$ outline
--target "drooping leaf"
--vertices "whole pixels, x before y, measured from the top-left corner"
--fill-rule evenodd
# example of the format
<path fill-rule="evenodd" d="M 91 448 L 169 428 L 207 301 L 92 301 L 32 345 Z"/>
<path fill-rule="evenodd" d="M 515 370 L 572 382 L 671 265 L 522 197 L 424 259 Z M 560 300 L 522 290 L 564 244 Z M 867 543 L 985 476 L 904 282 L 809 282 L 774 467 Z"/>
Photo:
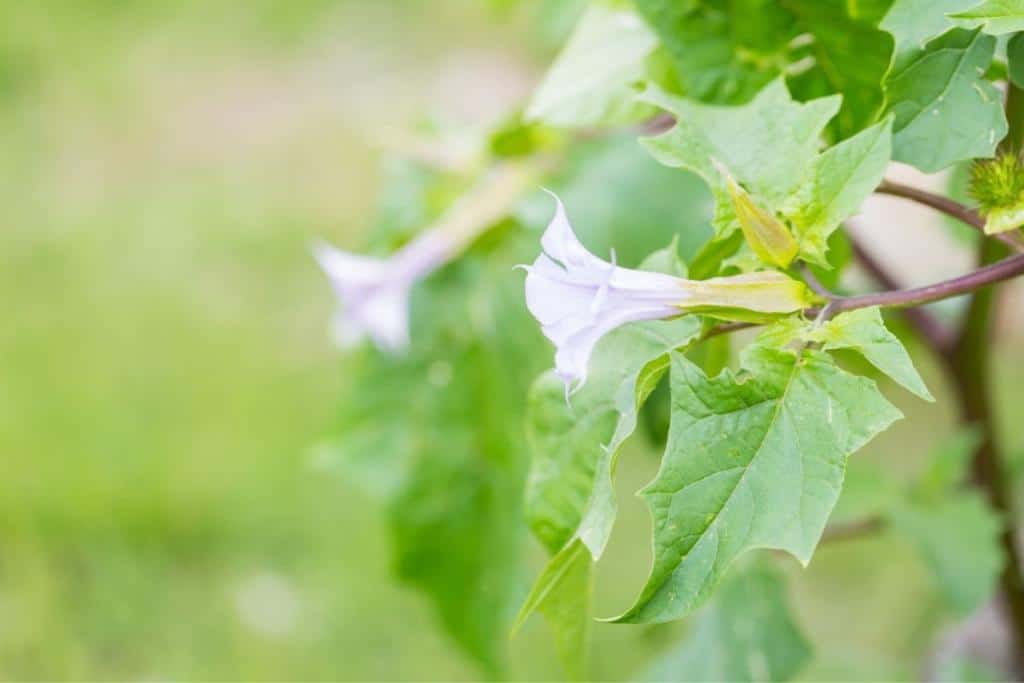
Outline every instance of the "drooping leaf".
<path fill-rule="evenodd" d="M 731 3 L 705 3 L 694 0 L 636 0 L 636 8 L 655 32 L 674 62 L 679 83 L 684 95 L 705 102 L 737 104 L 747 101 L 781 73 L 787 43 L 796 33 L 793 18 L 773 0 L 741 0 Z"/>
<path fill-rule="evenodd" d="M 841 489 L 847 457 L 901 416 L 884 398 L 871 380 L 850 375 L 836 366 L 827 354 L 806 348 L 798 355 L 757 346 L 748 349 L 740 376 L 725 372 L 711 379 L 678 353 L 672 355 L 673 412 L 668 445 L 658 476 L 641 492 L 651 508 L 655 529 L 654 562 L 649 579 L 636 603 L 616 621 L 633 623 L 660 622 L 678 618 L 703 603 L 737 555 L 754 548 L 775 548 L 788 551 L 805 564 L 809 561 Z"/>
<path fill-rule="evenodd" d="M 811 657 L 811 647 L 796 622 L 788 606 L 784 578 L 765 564 L 742 569 L 725 580 L 716 595 L 696 618 L 693 630 L 675 649 L 657 661 L 641 678 L 651 681 L 727 681 L 739 683 L 749 681 L 787 681 L 797 675 Z"/>
<path fill-rule="evenodd" d="M 1006 51 L 1007 55 L 1008 77 L 1013 84 L 1019 88 L 1024 87 L 1024 35 L 1020 34 L 1016 34 L 1007 41 Z"/>
<path fill-rule="evenodd" d="M 843 95 L 842 107 L 833 123 L 838 139 L 847 138 L 874 122 L 884 99 L 882 83 L 889 68 L 893 50 L 893 38 L 877 26 L 877 8 L 870 12 L 858 13 L 860 3 L 851 3 L 840 0 L 783 0 L 782 5 L 794 13 L 802 30 L 814 37 L 805 49 L 814 65 L 789 79 L 790 87 L 804 99 L 838 93 Z"/>
<path fill-rule="evenodd" d="M 385 509 L 395 574 L 428 598 L 446 632 L 489 675 L 499 675 L 504 666 L 505 644 L 525 573 L 522 555 L 527 528 L 522 519 L 522 493 L 527 467 L 522 399 L 528 384 L 522 373 L 541 368 L 550 358 L 549 349 L 524 307 L 520 278 L 507 267 L 536 250 L 533 236 L 512 230 L 474 250 L 412 288 L 410 329 L 413 342 L 407 353 L 395 357 L 368 349 L 354 359 L 347 375 L 349 387 L 335 427 L 336 435 L 326 451 L 342 476 L 379 497 Z M 451 204 L 461 186 L 449 178 L 401 165 L 385 193 L 376 239 L 385 248 L 406 240 Z"/>
<path fill-rule="evenodd" d="M 949 16 L 968 28 L 980 27 L 986 32 L 993 35 L 999 35 L 1018 32 L 1024 30 L 1024 0 L 985 0 L 970 9 L 953 13 Z"/>
<path fill-rule="evenodd" d="M 1007 124 L 998 90 L 983 78 L 995 50 L 995 39 L 976 31 L 953 29 L 921 46 L 912 41 L 921 36 L 921 27 L 891 20 L 895 12 L 897 17 L 919 16 L 895 5 L 883 24 L 896 37 L 897 45 L 894 66 L 886 81 L 887 111 L 893 114 L 893 157 L 927 172 L 939 171 L 961 160 L 992 155 L 997 145 L 1007 132 Z"/>
<path fill-rule="evenodd" d="M 693 317 L 678 320 L 635 324 L 615 330 L 600 341 L 591 360 L 587 384 L 567 404 L 563 382 L 551 373 L 543 374 L 532 387 L 528 403 L 527 425 L 533 459 L 526 494 L 526 514 L 534 533 L 554 555 L 535 582 L 516 622 L 521 624 L 536 608 L 555 617 L 550 623 L 563 654 L 572 658 L 584 652 L 587 629 L 578 623 L 581 614 L 589 620 L 590 564 L 603 552 L 617 511 L 612 480 L 619 448 L 636 428 L 638 408 L 666 370 L 668 350 L 690 343 L 700 332 L 700 323 Z M 565 662 L 567 671 L 578 671 L 584 667 L 577 659 Z"/>
<path fill-rule="evenodd" d="M 642 119 L 650 109 L 636 103 L 632 98 L 631 85 L 644 77 L 644 61 L 657 45 L 656 37 L 639 17 L 627 9 L 595 1 L 588 8 L 560 54 L 537 89 L 526 109 L 526 120 L 540 120 L 552 126 L 575 127 L 622 124 Z"/>
<path fill-rule="evenodd" d="M 885 327 L 880 311 L 876 306 L 840 314 L 820 327 L 808 329 L 803 339 L 823 344 L 824 350 L 841 349 L 850 349 L 859 353 L 875 367 L 912 393 L 928 401 L 935 401 L 914 366 L 910 357 L 900 340 Z"/>

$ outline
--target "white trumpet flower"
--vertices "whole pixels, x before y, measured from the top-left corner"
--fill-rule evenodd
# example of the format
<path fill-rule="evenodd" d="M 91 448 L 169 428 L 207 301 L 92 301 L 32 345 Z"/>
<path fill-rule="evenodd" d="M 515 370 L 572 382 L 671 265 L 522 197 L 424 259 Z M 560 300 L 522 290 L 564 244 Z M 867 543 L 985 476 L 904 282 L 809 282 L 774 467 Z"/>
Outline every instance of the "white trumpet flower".
<path fill-rule="evenodd" d="M 568 391 L 574 392 L 585 384 L 589 359 L 598 341 L 607 333 L 630 322 L 673 318 L 688 312 L 702 312 L 737 319 L 748 319 L 796 312 L 813 303 L 813 297 L 803 284 L 778 272 L 770 271 L 696 281 L 663 274 L 620 267 L 601 258 L 589 252 L 574 234 L 561 201 L 555 195 L 556 211 L 541 240 L 543 252 L 527 270 L 525 289 L 527 307 L 540 324 L 544 334 L 556 347 L 555 372 L 565 382 Z"/>
<path fill-rule="evenodd" d="M 528 165 L 508 164 L 495 169 L 459 201 L 433 225 L 388 258 L 380 259 L 341 251 L 323 242 L 313 245 L 314 255 L 329 279 L 340 303 L 332 323 L 333 336 L 340 346 L 351 346 L 367 335 L 380 350 L 391 352 L 401 351 L 409 345 L 409 296 L 413 285 L 457 256 L 479 235 L 502 218 L 533 179 L 536 169 Z"/>

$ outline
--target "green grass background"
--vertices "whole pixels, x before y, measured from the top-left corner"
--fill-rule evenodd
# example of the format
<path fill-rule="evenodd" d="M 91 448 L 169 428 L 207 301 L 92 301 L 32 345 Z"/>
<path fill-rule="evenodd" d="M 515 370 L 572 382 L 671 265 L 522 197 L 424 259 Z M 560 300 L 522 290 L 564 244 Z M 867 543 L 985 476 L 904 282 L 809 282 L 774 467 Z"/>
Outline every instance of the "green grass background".
<path fill-rule="evenodd" d="M 355 248 L 370 220 L 380 142 L 427 111 L 450 115 L 475 104 L 452 84 L 495 73 L 527 85 L 543 66 L 547 39 L 519 15 L 493 13 L 489 3 L 452 0 L 338 3 L 325 0 L 45 0 L 0 3 L 0 459 L 0 677 L 11 679 L 468 679 L 477 675 L 436 628 L 425 601 L 390 580 L 381 512 L 353 487 L 311 466 L 311 450 L 326 433 L 346 377 L 325 332 L 332 298 L 307 249 L 315 235 Z M 823 550 L 805 574 L 788 562 L 800 618 L 819 648 L 808 678 L 916 676 L 920 655 L 943 620 L 926 572 L 908 549 L 884 538 Z M 647 570 L 646 511 L 630 494 L 653 472 L 654 462 L 626 458 L 622 479 L 623 521 L 600 574 L 599 612 L 607 615 L 625 606 Z M 908 472 L 940 438 L 949 408 L 921 406 L 887 388 L 912 417 L 864 454 Z M 672 631 L 600 625 L 596 630 L 595 671 L 602 677 L 625 677 L 669 642 Z M 515 678 L 552 678 L 558 672 L 542 626 L 534 622 L 512 645 Z M 1012 444 L 1020 445 L 1024 427 L 1012 419 L 1024 377 L 1011 344 L 1007 344 L 999 384 Z"/>

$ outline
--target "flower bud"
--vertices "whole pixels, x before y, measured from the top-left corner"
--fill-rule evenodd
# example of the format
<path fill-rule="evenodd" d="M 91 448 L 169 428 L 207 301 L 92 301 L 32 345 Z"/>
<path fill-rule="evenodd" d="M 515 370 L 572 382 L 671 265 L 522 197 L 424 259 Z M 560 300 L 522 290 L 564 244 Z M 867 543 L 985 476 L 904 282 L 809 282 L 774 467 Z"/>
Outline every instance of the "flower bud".
<path fill-rule="evenodd" d="M 754 252 L 766 263 L 784 268 L 788 267 L 799 251 L 797 243 L 786 226 L 776 217 L 756 204 L 750 196 L 733 178 L 727 169 L 720 162 L 713 162 L 725 181 L 734 209 L 747 242 Z"/>

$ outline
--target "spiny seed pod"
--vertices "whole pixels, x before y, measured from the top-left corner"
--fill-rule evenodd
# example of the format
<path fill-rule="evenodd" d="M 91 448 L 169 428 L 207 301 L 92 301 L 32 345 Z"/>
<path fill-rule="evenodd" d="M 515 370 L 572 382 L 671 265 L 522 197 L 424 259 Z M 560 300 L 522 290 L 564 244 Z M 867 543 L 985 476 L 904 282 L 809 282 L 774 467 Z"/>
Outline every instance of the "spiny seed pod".
<path fill-rule="evenodd" d="M 986 219 L 985 230 L 986 234 L 994 234 L 1018 228 L 1024 224 L 1024 162 L 1016 153 L 1004 153 L 993 159 L 979 160 L 972 167 L 969 188 L 970 195 L 978 203 L 980 212 Z"/>
<path fill-rule="evenodd" d="M 787 227 L 778 218 L 756 204 L 749 194 L 735 181 L 725 166 L 715 160 L 714 165 L 726 182 L 730 197 L 746 241 L 755 253 L 766 263 L 784 268 L 788 267 L 798 253 L 798 245 Z"/>

